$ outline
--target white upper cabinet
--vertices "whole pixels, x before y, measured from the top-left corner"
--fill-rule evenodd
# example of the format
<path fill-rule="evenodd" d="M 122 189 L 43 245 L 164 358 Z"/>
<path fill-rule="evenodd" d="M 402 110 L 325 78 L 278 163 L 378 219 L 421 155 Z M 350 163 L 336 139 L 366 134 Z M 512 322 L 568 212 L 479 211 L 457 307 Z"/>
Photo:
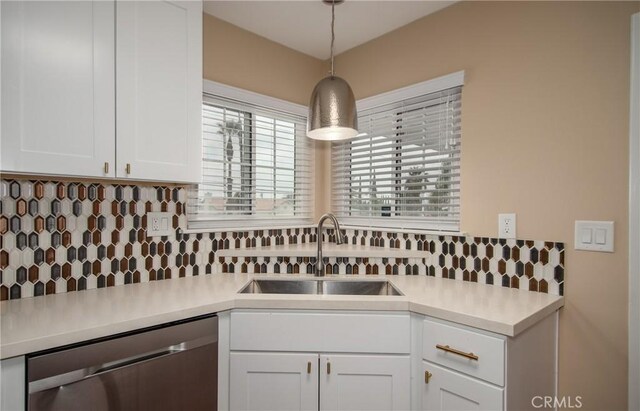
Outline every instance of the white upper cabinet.
<path fill-rule="evenodd" d="M 117 147 L 118 175 L 138 179 L 196 182 L 200 180 L 201 151 L 202 73 L 202 2 L 178 1 L 118 1 L 117 6 L 116 86 L 117 130 L 118 142 Z"/>
<path fill-rule="evenodd" d="M 113 2 L 38 2 L 17 1 L 1 3 L 1 19 L 2 93 L 1 160 L 0 169 L 4 171 L 50 174 L 114 177 L 115 130 L 114 55 L 114 20 L 115 6 Z"/>
<path fill-rule="evenodd" d="M 8 172 L 183 182 L 198 182 L 200 178 L 201 152 L 202 52 L 202 3 L 198 1 L 75 1 L 37 2 L 2 2 L 2 125 L 0 170 Z"/>

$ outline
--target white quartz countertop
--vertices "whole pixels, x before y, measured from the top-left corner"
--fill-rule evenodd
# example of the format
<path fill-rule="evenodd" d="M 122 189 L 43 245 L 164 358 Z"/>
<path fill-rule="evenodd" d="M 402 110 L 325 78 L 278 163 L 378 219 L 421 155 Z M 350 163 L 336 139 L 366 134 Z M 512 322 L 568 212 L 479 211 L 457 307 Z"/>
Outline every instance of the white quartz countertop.
<path fill-rule="evenodd" d="M 423 258 L 426 256 L 425 251 L 411 250 L 347 244 L 338 245 L 334 243 L 327 243 L 323 245 L 323 257 L 357 257 L 380 258 Z M 305 243 L 301 244 L 294 244 L 233 249 L 225 249 L 216 251 L 216 257 L 280 257 L 315 257 L 317 254 L 317 243 Z"/>
<path fill-rule="evenodd" d="M 239 290 L 253 278 L 316 278 L 308 275 L 228 274 L 214 274 L 182 278 L 7 301 L 0 302 L 0 358 L 7 358 L 197 316 L 237 308 L 278 309 L 409 311 L 459 323 L 513 337 L 564 305 L 563 297 L 539 293 L 426 276 L 326 276 L 331 279 L 352 280 L 373 280 L 388 279 L 405 295 L 401 296 L 292 295 L 258 294 L 236 294 Z"/>

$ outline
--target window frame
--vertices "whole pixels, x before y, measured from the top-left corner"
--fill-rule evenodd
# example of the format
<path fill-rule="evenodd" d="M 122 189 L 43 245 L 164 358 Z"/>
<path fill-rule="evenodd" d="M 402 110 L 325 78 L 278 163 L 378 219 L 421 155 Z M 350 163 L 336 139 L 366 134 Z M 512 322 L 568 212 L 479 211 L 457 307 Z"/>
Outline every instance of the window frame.
<path fill-rule="evenodd" d="M 266 218 L 256 217 L 251 218 L 231 216 L 226 218 L 206 220 L 192 220 L 187 213 L 187 232 L 209 231 L 213 229 L 261 229 L 277 227 L 298 227 L 308 225 L 312 223 L 314 207 L 313 189 L 314 179 L 314 157 L 313 147 L 309 146 L 308 151 L 309 186 L 308 195 L 308 202 L 309 210 L 305 213 L 310 217 L 297 217 L 293 216 L 275 217 L 271 216 Z M 255 106 L 262 107 L 268 110 L 278 111 L 306 118 L 308 114 L 308 110 L 306 106 L 301 105 L 276 98 L 209 80 L 203 80 L 203 104 L 207 103 L 205 94 L 209 94 Z M 252 139 L 252 146 L 256 144 L 255 135 Z M 255 170 L 252 170 L 252 178 L 255 179 Z M 192 190 L 198 187 L 194 185 L 188 189 Z M 256 133 L 253 128 L 251 134 Z"/>
<path fill-rule="evenodd" d="M 383 93 L 359 100 L 356 103 L 358 112 L 419 97 L 423 95 L 440 92 L 452 88 L 464 86 L 464 70 L 446 75 L 398 89 Z M 430 232 L 450 234 L 455 233 L 460 233 L 460 222 L 462 218 L 462 195 L 460 195 L 460 213 L 457 225 L 445 224 L 434 221 L 421 221 L 415 218 L 390 217 L 375 217 L 365 216 L 361 217 L 347 216 L 338 216 L 343 226 L 357 228 L 412 230 L 422 230 Z M 335 193 L 333 187 L 331 191 L 332 201 L 332 209 L 335 213 L 333 197 Z M 402 160 L 398 158 L 396 169 L 401 166 Z M 335 174 L 331 174 L 332 188 L 334 184 Z M 395 143 L 398 144 L 398 138 Z"/>

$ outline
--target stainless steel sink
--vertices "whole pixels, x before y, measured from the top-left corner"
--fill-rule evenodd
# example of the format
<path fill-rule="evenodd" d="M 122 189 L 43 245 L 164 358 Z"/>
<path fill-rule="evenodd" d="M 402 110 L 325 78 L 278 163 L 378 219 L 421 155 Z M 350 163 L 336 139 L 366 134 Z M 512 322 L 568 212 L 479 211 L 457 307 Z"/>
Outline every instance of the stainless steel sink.
<path fill-rule="evenodd" d="M 239 293 L 252 294 L 304 294 L 327 295 L 367 295 L 400 296 L 404 295 L 399 291 L 389 282 L 385 280 L 363 281 L 329 280 L 331 279 L 315 280 L 277 280 L 257 279 L 251 281 L 249 284 L 239 291 Z"/>

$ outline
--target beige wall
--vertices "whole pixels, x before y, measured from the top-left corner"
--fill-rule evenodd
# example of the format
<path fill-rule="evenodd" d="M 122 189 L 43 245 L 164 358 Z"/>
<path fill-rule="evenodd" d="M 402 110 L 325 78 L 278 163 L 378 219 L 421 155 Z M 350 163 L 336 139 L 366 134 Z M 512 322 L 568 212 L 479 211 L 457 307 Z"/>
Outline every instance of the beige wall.
<path fill-rule="evenodd" d="M 626 409 L 627 397 L 627 256 L 629 45 L 630 15 L 640 10 L 639 2 L 537 2 L 466 2 L 457 4 L 338 56 L 337 73 L 349 81 L 358 99 L 460 70 L 467 72 L 463 94 L 462 229 L 475 235 L 496 236 L 498 212 L 517 212 L 519 238 L 566 241 L 566 305 L 560 316 L 560 395 L 582 396 L 585 409 Z M 326 74 L 326 64 L 206 15 L 204 23 L 204 77 L 305 105 L 315 83 Z M 573 251 L 573 224 L 576 219 L 612 220 L 616 221 L 616 252 L 612 254 Z M 316 201 L 316 214 L 329 209 L 328 189 L 330 165 L 320 167 L 314 182 L 326 190 Z M 326 144 L 317 153 L 317 159 L 331 161 Z"/>
<path fill-rule="evenodd" d="M 630 15 L 640 9 L 640 3 L 462 2 L 337 56 L 338 74 L 349 81 L 358 99 L 460 70 L 467 72 L 463 94 L 462 137 L 462 230 L 477 235 L 496 236 L 498 212 L 517 212 L 517 238 L 566 241 L 566 305 L 560 316 L 560 395 L 581 395 L 586 409 L 626 409 L 627 399 L 627 258 L 628 151 Z M 616 253 L 577 252 L 572 248 L 575 219 L 614 220 L 616 224 Z"/>

